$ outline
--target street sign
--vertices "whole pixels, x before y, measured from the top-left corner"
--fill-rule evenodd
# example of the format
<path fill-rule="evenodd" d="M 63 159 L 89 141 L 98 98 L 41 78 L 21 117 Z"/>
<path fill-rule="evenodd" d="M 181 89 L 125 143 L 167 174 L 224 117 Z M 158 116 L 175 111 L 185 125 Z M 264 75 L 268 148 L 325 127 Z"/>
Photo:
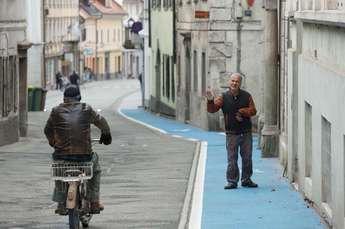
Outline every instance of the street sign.
<path fill-rule="evenodd" d="M 195 12 L 195 18 L 209 18 L 209 11 L 205 11 L 197 10 Z"/>

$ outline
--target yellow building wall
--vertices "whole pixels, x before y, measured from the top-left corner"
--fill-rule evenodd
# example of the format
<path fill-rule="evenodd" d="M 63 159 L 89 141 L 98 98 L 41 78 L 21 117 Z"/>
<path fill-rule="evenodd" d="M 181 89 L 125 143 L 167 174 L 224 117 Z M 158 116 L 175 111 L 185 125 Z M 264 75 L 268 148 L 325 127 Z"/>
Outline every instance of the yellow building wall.
<path fill-rule="evenodd" d="M 102 19 L 98 20 L 97 24 L 98 36 L 98 51 L 99 63 L 98 67 L 100 75 L 105 73 L 104 59 L 105 57 L 104 53 L 109 52 L 109 73 L 113 74 L 117 72 L 122 71 L 122 49 L 124 33 L 123 22 L 123 16 L 103 15 Z M 120 57 L 120 70 L 118 64 L 118 57 Z"/>

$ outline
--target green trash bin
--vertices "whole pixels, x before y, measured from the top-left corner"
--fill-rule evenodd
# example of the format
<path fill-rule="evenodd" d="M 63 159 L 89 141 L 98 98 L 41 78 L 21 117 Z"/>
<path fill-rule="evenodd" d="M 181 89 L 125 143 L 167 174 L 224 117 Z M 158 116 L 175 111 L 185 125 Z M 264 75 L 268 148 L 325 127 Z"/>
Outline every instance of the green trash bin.
<path fill-rule="evenodd" d="M 39 87 L 29 87 L 28 90 L 28 111 L 42 111 L 44 110 L 46 97 L 47 90 Z"/>
<path fill-rule="evenodd" d="M 28 87 L 28 111 L 34 111 L 32 110 L 33 100 L 33 93 L 34 91 L 32 87 Z"/>
<path fill-rule="evenodd" d="M 36 87 L 34 88 L 33 89 L 33 98 L 32 107 L 32 111 L 40 111 L 41 103 L 41 99 L 42 93 L 41 88 Z"/>

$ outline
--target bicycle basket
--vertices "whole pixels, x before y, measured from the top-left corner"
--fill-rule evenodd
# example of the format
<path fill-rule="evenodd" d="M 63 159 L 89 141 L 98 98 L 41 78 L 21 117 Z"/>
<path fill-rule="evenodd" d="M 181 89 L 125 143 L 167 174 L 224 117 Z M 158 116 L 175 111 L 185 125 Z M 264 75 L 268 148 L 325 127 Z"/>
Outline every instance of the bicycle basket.
<path fill-rule="evenodd" d="M 82 179 L 84 180 L 91 179 L 93 174 L 93 163 L 91 162 L 68 162 L 60 163 L 62 162 L 58 163 L 52 163 L 51 170 L 51 176 L 53 180 L 72 181 L 77 181 Z"/>

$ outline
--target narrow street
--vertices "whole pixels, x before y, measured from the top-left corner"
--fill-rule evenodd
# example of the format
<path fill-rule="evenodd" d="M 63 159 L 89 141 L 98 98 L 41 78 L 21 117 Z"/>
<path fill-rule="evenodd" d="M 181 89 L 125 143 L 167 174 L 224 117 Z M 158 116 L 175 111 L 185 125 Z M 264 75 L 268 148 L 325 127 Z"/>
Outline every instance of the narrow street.
<path fill-rule="evenodd" d="M 167 136 L 132 122 L 117 114 L 117 109 L 120 105 L 123 97 L 140 90 L 138 80 L 112 80 L 89 83 L 81 85 L 82 101 L 89 104 L 108 120 L 112 132 L 113 142 L 110 146 L 94 145 L 94 150 L 99 153 L 102 169 L 101 192 L 101 200 L 105 206 L 105 210 L 99 215 L 95 215 L 90 224 L 90 228 L 134 228 L 146 229 L 159 228 L 174 229 L 178 227 L 179 219 L 183 204 L 196 144 L 192 142 Z M 54 215 L 56 204 L 51 201 L 53 183 L 50 179 L 50 157 L 53 150 L 48 144 L 43 133 L 43 129 L 51 108 L 59 104 L 62 100 L 62 91 L 49 91 L 46 100 L 46 112 L 29 112 L 29 129 L 28 138 L 23 138 L 17 143 L 0 147 L 0 178 L 2 182 L 0 193 L 0 202 L 2 209 L 0 213 L 0 228 L 67 228 L 68 218 Z M 93 138 L 99 138 L 100 132 L 94 127 L 92 131 Z M 141 102 L 140 97 L 136 104 L 122 104 L 122 106 L 138 106 Z"/>

